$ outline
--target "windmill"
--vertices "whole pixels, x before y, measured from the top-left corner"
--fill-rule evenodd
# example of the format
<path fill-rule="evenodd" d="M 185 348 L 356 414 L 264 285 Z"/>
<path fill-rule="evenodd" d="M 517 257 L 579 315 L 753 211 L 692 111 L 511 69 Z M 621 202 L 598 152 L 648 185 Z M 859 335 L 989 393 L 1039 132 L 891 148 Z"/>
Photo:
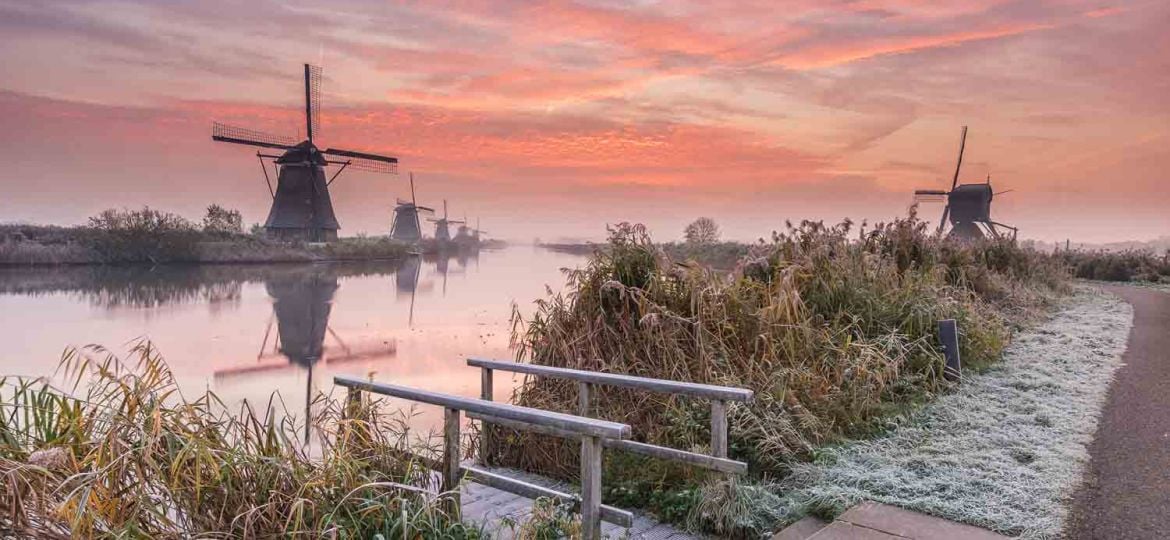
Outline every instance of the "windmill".
<path fill-rule="evenodd" d="M 443 217 L 438 219 L 428 217 L 428 221 L 435 223 L 435 239 L 440 242 L 445 242 L 450 241 L 451 237 L 449 227 L 450 224 L 464 224 L 466 221 L 454 220 L 448 219 L 447 199 L 443 199 Z"/>
<path fill-rule="evenodd" d="M 484 235 L 490 234 L 486 231 L 480 229 L 480 222 L 478 217 L 477 219 L 475 228 L 472 229 L 472 238 L 474 242 L 479 243 L 481 239 L 481 234 Z"/>
<path fill-rule="evenodd" d="M 979 240 L 989 236 L 996 239 L 1006 237 L 998 228 L 1011 230 L 1011 239 L 1015 239 L 1017 228 L 992 221 L 990 215 L 991 202 L 995 194 L 992 189 L 989 175 L 985 183 L 958 184 L 968 126 L 962 126 L 961 137 L 958 158 L 950 191 L 915 189 L 914 196 L 915 202 L 946 202 L 936 233 L 941 234 L 948 221 L 952 227 L 948 236 L 964 240 Z"/>
<path fill-rule="evenodd" d="M 319 109 L 321 72 L 319 67 L 304 64 L 305 115 L 307 139 L 298 143 L 293 138 L 269 134 L 258 131 L 214 122 L 212 130 L 212 140 L 284 151 L 280 156 L 258 153 L 273 202 L 265 224 L 266 231 L 272 237 L 285 240 L 323 241 L 336 240 L 339 227 L 327 187 L 347 168 L 395 175 L 398 158 L 335 148 L 318 149 L 314 142 L 314 133 L 320 129 Z M 265 159 L 273 160 L 277 169 L 277 186 L 273 192 Z M 340 165 L 338 170 L 326 180 L 325 166 Z"/>
<path fill-rule="evenodd" d="M 417 205 L 414 188 L 413 173 L 410 177 L 411 197 L 410 201 L 399 199 L 395 208 L 391 231 L 391 238 L 413 243 L 420 241 L 422 237 L 422 231 L 418 212 L 434 213 L 434 209 Z"/>
<path fill-rule="evenodd" d="M 472 228 L 467 225 L 468 220 L 465 216 L 457 230 L 453 241 L 460 244 L 468 244 L 473 242 Z"/>

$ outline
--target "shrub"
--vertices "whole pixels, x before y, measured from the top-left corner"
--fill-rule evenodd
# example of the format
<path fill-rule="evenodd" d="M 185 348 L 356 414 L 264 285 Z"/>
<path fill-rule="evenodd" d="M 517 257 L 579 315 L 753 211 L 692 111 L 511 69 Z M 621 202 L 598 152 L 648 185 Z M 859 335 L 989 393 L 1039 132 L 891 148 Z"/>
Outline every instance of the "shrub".
<path fill-rule="evenodd" d="M 1097 251 L 1063 251 L 1057 256 L 1069 266 L 1076 277 L 1084 279 L 1125 282 L 1133 281 L 1152 282 L 1170 282 L 1170 249 L 1160 256 L 1148 250 L 1129 250 L 1114 252 L 1099 250 Z"/>
<path fill-rule="evenodd" d="M 703 268 L 677 265 L 653 244 L 640 225 L 620 224 L 612 230 L 608 249 L 599 250 L 584 268 L 568 273 L 567 292 L 537 301 L 535 313 L 526 321 L 514 315 L 514 335 L 520 359 L 537 364 L 751 388 L 756 393 L 753 403 L 730 407 L 732 456 L 747 461 L 754 474 L 782 475 L 792 460 L 807 457 L 815 447 L 837 438 L 875 429 L 876 419 L 945 389 L 943 358 L 935 340 L 936 322 L 945 318 L 958 319 L 964 365 L 977 369 L 997 360 L 1007 341 L 1009 324 L 1023 320 L 1067 287 L 1062 266 L 1008 242 L 952 243 L 934 237 L 914 216 L 855 233 L 851 221 L 832 226 L 808 221 L 773 234 L 771 243 L 755 246 L 730 278 L 720 277 Z M 600 387 L 594 399 L 600 416 L 632 425 L 636 440 L 677 448 L 703 451 L 709 441 L 707 403 L 670 396 Z M 697 489 L 705 475 L 685 467 L 610 456 L 606 462 L 607 495 L 660 492 L 663 509 L 678 505 L 666 493 Z M 511 441 L 494 456 L 505 464 L 564 477 L 573 476 L 575 446 L 535 435 L 507 432 L 499 440 Z M 575 386 L 548 379 L 527 380 L 513 400 L 521 405 L 564 411 L 576 401 Z M 716 490 L 704 489 L 702 499 L 690 508 L 705 515 L 688 519 L 737 529 L 706 500 Z M 725 504 L 743 504 L 734 497 Z"/>
<path fill-rule="evenodd" d="M 108 209 L 89 219 L 89 231 L 87 242 L 104 262 L 147 262 L 156 263 L 178 261 L 191 261 L 197 258 L 196 245 L 200 239 L 200 233 L 191 222 L 177 215 L 144 207 L 140 210 Z"/>

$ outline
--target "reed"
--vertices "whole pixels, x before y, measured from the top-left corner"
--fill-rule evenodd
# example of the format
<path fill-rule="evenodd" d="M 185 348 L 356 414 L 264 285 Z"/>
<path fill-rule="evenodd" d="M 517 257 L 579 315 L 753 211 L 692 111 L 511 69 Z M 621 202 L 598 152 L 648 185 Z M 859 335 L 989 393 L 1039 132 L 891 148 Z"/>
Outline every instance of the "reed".
<path fill-rule="evenodd" d="M 429 450 L 411 439 L 402 413 L 384 411 L 375 400 L 345 406 L 319 396 L 316 417 L 306 420 L 323 442 L 311 450 L 300 442 L 303 426 L 292 421 L 275 396 L 259 414 L 247 403 L 231 415 L 211 392 L 190 401 L 180 394 L 169 369 L 149 342 L 135 345 L 126 361 L 97 346 L 70 350 L 64 356 L 58 378 L 68 381 L 62 390 L 42 380 L 7 378 L 0 380 L 0 530 L 41 538 L 181 538 L 198 537 L 231 538 L 321 537 L 346 538 L 479 538 L 483 531 L 452 520 L 426 491 L 432 476 L 412 455 Z"/>
<path fill-rule="evenodd" d="M 1066 288 L 1066 272 L 1058 262 L 1008 243 L 955 244 L 932 237 L 915 217 L 856 231 L 850 221 L 832 227 L 809 221 L 774 234 L 771 242 L 755 246 L 730 278 L 695 264 L 678 264 L 652 243 L 641 226 L 622 224 L 612 230 L 608 247 L 597 251 L 584 268 L 568 273 L 567 292 L 539 300 L 530 319 L 513 316 L 513 338 L 521 360 L 547 365 L 752 388 L 756 397 L 752 404 L 731 406 L 731 455 L 747 461 L 754 476 L 782 476 L 792 461 L 811 456 L 821 444 L 880 428 L 882 418 L 944 390 L 943 358 L 935 341 L 936 321 L 946 318 L 958 319 L 965 367 L 977 369 L 998 359 L 1010 336 L 1010 327 L 1035 315 Z M 701 473 L 678 466 L 611 453 L 605 473 L 607 501 L 647 506 L 659 513 L 680 515 L 727 535 L 746 520 L 732 511 L 714 519 L 707 500 L 728 490 L 711 489 Z M 638 441 L 706 452 L 709 411 L 705 405 L 685 398 L 601 388 L 595 397 L 599 416 L 630 424 Z M 504 432 L 496 439 L 506 441 L 495 457 L 506 465 L 571 478 L 576 462 L 572 445 L 535 435 Z M 568 412 L 577 399 L 575 387 L 554 380 L 528 380 L 513 397 L 518 404 Z"/>

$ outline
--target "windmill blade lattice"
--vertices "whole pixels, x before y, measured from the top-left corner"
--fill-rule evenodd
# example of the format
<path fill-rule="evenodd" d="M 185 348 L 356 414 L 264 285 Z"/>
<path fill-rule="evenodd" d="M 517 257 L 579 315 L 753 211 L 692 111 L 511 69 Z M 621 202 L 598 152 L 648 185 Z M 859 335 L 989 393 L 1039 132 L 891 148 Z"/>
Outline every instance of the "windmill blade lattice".
<path fill-rule="evenodd" d="M 322 69 L 318 66 L 314 66 L 309 64 L 305 64 L 306 107 L 307 107 L 306 115 L 308 140 L 312 141 L 315 135 L 320 136 L 320 92 L 322 76 Z"/>
<path fill-rule="evenodd" d="M 216 141 L 280 149 L 289 149 L 296 145 L 297 141 L 293 138 L 217 122 L 213 122 L 212 131 L 212 138 Z"/>

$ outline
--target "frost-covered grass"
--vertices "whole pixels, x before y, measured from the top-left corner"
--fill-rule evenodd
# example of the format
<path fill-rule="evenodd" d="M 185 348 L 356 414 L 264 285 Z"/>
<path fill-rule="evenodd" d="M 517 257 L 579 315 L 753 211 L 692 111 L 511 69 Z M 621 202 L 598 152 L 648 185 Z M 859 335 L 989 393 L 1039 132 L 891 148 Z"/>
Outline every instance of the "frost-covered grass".
<path fill-rule="evenodd" d="M 1053 538 L 1060 534 L 1067 512 L 1065 504 L 1081 478 L 1106 391 L 1123 353 L 1132 321 L 1132 307 L 1118 298 L 1082 287 L 1051 320 L 1017 335 L 999 364 L 981 373 L 968 375 L 958 390 L 942 397 L 905 418 L 883 436 L 820 450 L 813 463 L 796 465 L 787 481 L 791 520 L 805 513 L 834 515 L 862 500 L 878 501 L 1027 538 Z"/>

